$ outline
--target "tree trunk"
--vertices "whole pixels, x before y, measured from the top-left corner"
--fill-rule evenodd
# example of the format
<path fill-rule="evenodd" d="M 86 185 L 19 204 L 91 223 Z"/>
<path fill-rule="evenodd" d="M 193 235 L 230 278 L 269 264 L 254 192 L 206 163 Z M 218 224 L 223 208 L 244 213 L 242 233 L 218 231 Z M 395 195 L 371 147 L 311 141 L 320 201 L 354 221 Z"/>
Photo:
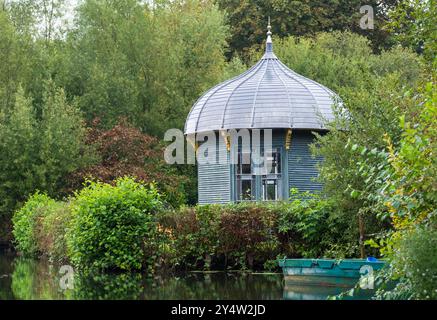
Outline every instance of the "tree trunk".
<path fill-rule="evenodd" d="M 359 242 L 361 259 L 365 259 L 366 256 L 365 251 L 364 242 L 365 232 L 364 221 L 362 213 L 360 213 L 358 214 L 359 232 Z"/>

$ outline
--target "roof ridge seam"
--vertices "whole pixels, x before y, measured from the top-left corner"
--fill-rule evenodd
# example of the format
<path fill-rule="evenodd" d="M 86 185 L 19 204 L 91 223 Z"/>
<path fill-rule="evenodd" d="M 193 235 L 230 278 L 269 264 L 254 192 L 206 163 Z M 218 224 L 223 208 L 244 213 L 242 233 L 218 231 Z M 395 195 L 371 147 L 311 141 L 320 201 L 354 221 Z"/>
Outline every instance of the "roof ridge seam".
<path fill-rule="evenodd" d="M 288 89 L 284 81 L 279 74 L 276 69 L 274 63 L 273 65 L 273 69 L 275 73 L 282 83 L 284 87 L 286 92 L 287 92 L 287 96 L 290 108 L 291 108 L 290 117 L 290 127 L 293 128 L 294 122 L 293 110 L 294 111 L 293 105 L 291 101 L 291 97 Z"/>
<path fill-rule="evenodd" d="M 268 58 L 267 63 L 267 65 L 264 72 L 257 85 L 257 89 L 256 89 L 254 97 L 252 107 L 251 122 L 251 126 L 252 128 L 254 124 L 255 108 L 256 104 L 256 100 L 258 95 L 260 85 L 266 74 L 269 66 L 270 61 Z"/>
<path fill-rule="evenodd" d="M 222 130 L 224 128 L 224 124 L 226 112 L 229 102 L 232 96 L 236 90 L 237 89 L 244 83 L 255 75 L 256 75 L 256 71 L 259 70 L 264 63 L 264 61 L 260 62 L 262 63 L 258 63 L 254 66 L 258 66 L 254 72 L 248 77 L 238 84 L 232 91 L 229 95 L 223 110 L 222 121 L 221 126 Z M 197 128 L 196 129 L 197 131 Z"/>
<path fill-rule="evenodd" d="M 301 81 L 297 78 L 287 73 L 282 69 L 280 70 L 288 77 L 298 82 L 299 83 L 309 92 L 313 99 L 319 112 L 320 114 L 321 112 L 319 104 L 311 90 Z M 319 125 L 322 127 L 322 124 Z M 283 65 L 282 61 L 281 64 L 282 65 Z"/>
<path fill-rule="evenodd" d="M 209 91 L 210 93 L 213 89 L 214 90 L 208 97 L 205 101 L 200 109 L 199 114 L 198 113 L 195 129 L 196 133 L 198 129 L 198 125 L 201 114 L 206 104 L 213 95 L 220 89 L 227 85 L 239 80 L 248 74 L 253 70 L 255 69 L 257 64 L 256 64 L 241 74 L 220 84 L 217 85 L 211 89 L 206 91 L 195 103 L 190 111 L 189 115 L 188 113 L 188 119 L 195 106 Z"/>
<path fill-rule="evenodd" d="M 321 87 L 329 94 L 333 96 L 337 96 L 335 95 L 337 94 L 330 89 L 322 84 L 321 84 L 317 82 L 316 81 L 304 76 L 299 74 L 293 70 L 287 67 L 284 63 L 280 61 L 280 63 L 286 67 L 289 71 L 296 75 L 298 75 L 316 85 Z"/>

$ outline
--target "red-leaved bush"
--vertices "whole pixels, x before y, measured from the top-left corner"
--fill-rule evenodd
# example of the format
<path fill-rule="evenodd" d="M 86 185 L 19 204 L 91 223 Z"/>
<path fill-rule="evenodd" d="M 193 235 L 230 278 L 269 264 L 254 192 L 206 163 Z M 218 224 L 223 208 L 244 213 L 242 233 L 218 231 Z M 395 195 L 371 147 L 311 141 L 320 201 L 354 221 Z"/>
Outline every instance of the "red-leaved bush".
<path fill-rule="evenodd" d="M 107 130 L 99 128 L 99 120 L 95 119 L 88 131 L 87 143 L 93 147 L 97 156 L 96 162 L 92 165 L 75 172 L 68 177 L 69 182 L 65 191 L 68 193 L 81 188 L 82 184 L 88 179 L 97 180 L 108 183 L 112 183 L 118 178 L 126 176 L 134 177 L 137 181 L 145 183 L 150 183 L 154 182 L 160 191 L 165 195 L 165 199 L 172 205 L 177 206 L 186 202 L 185 190 L 190 182 L 190 178 L 181 173 L 177 167 L 171 166 L 165 163 L 163 155 L 164 150 L 164 146 L 158 138 L 143 133 L 136 128 L 131 126 L 123 118 L 111 129 Z"/>

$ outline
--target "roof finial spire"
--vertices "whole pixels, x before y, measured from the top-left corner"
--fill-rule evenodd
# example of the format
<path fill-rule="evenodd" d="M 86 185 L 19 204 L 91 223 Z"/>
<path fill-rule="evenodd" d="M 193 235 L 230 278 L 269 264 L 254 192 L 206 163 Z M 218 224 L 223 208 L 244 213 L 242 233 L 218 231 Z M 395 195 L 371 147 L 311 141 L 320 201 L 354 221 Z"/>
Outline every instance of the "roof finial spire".
<path fill-rule="evenodd" d="M 268 29 L 267 35 L 266 48 L 266 53 L 269 52 L 273 52 L 273 47 L 271 35 L 272 35 L 271 28 L 270 19 L 270 15 L 268 18 L 268 25 L 267 29 Z"/>
<path fill-rule="evenodd" d="M 267 29 L 268 29 L 267 35 L 270 36 L 272 35 L 271 28 L 271 23 L 270 16 L 268 16 L 268 25 Z"/>

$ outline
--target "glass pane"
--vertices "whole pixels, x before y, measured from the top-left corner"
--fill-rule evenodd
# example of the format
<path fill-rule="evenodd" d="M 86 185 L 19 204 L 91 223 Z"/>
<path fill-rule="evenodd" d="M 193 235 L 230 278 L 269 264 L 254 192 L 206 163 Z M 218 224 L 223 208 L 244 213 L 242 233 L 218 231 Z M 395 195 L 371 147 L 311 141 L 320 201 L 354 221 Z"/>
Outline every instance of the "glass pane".
<path fill-rule="evenodd" d="M 266 173 L 268 174 L 279 173 L 277 174 L 281 173 L 281 167 L 280 152 L 278 151 L 276 151 L 266 157 Z"/>
<path fill-rule="evenodd" d="M 250 153 L 242 153 L 241 156 L 241 174 L 251 174 L 251 157 Z"/>
<path fill-rule="evenodd" d="M 281 155 L 279 151 L 277 151 L 275 155 L 276 155 L 276 173 L 281 173 Z"/>
<path fill-rule="evenodd" d="M 277 200 L 277 187 L 276 180 L 265 180 L 263 181 L 264 193 L 264 200 Z"/>
<path fill-rule="evenodd" d="M 250 180 L 241 180 L 241 190 L 240 199 L 243 200 L 251 200 L 252 198 L 252 181 Z"/>

